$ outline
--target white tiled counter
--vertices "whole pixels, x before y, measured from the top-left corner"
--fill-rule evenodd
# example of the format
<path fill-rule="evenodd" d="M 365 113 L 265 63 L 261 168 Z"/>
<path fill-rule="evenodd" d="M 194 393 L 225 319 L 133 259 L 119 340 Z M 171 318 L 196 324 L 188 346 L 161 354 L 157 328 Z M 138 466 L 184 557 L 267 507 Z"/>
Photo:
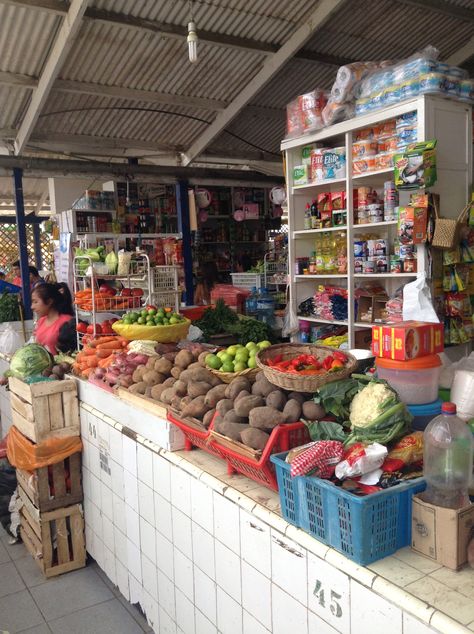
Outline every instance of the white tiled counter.
<path fill-rule="evenodd" d="M 280 514 L 277 494 L 242 476 L 227 476 L 225 463 L 198 450 L 172 452 L 131 431 L 126 424 L 127 406 L 113 396 L 92 393 L 87 385 L 86 401 L 81 403 L 81 425 L 84 444 L 84 483 L 87 550 L 130 602 L 140 604 L 156 634 L 289 634 L 424 634 L 428 632 L 474 632 L 474 570 L 452 572 L 406 549 L 367 568 L 361 567 L 284 521 Z M 150 434 L 157 438 L 157 428 L 166 429 L 166 422 L 140 411 L 141 423 L 150 425 Z M 118 406 L 120 422 L 114 422 Z M 161 438 L 168 442 L 164 430 Z"/>

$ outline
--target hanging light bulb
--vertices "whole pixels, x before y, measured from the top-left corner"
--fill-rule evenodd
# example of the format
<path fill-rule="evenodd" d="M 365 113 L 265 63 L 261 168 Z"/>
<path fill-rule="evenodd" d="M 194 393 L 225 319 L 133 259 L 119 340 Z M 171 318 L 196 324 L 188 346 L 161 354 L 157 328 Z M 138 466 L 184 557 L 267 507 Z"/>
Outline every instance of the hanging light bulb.
<path fill-rule="evenodd" d="M 196 26 L 194 21 L 190 21 L 188 24 L 188 34 L 187 39 L 189 60 L 192 64 L 197 62 L 197 50 L 198 36 L 196 30 Z"/>

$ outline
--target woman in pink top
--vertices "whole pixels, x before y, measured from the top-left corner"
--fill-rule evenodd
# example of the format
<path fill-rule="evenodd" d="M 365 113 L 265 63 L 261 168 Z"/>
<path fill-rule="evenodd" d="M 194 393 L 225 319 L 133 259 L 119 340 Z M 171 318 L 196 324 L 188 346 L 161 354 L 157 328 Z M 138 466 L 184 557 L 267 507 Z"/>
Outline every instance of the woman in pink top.
<path fill-rule="evenodd" d="M 58 353 L 58 341 L 60 338 L 62 327 L 72 320 L 73 313 L 72 300 L 70 292 L 66 284 L 56 284 L 44 283 L 36 287 L 32 293 L 32 309 L 39 317 L 34 334 L 36 342 L 48 349 L 49 352 L 54 355 Z"/>

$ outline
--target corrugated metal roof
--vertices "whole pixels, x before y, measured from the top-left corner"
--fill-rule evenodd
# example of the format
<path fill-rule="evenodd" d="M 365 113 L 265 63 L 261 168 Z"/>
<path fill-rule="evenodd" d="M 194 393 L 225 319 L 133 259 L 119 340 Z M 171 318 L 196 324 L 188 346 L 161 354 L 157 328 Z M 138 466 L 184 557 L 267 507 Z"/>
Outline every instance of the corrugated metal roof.
<path fill-rule="evenodd" d="M 0 84 L 0 128 L 15 128 L 19 125 L 23 113 L 30 98 L 31 91 L 25 88 L 8 86 Z"/>

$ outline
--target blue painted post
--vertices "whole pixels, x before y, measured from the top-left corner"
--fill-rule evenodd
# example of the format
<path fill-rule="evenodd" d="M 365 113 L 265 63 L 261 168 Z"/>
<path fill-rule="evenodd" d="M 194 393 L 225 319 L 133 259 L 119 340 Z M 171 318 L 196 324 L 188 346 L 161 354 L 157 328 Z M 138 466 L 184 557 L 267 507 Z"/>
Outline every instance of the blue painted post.
<path fill-rule="evenodd" d="M 41 231 L 39 222 L 33 222 L 32 227 L 34 244 L 35 260 L 35 265 L 38 270 L 42 270 L 42 262 L 41 239 Z"/>
<path fill-rule="evenodd" d="M 14 168 L 13 172 L 17 225 L 17 233 L 19 248 L 19 255 L 23 293 L 23 299 L 25 319 L 31 319 L 32 315 L 31 306 L 30 281 L 29 277 L 26 226 L 24 204 L 22 181 L 23 171 L 21 168 Z"/>
<path fill-rule="evenodd" d="M 180 181 L 176 186 L 176 199 L 178 219 L 178 231 L 182 234 L 185 283 L 186 290 L 185 295 L 185 302 L 187 306 L 193 305 L 194 299 L 193 272 L 193 260 L 191 242 L 188 190 L 188 183 L 185 181 Z"/>

